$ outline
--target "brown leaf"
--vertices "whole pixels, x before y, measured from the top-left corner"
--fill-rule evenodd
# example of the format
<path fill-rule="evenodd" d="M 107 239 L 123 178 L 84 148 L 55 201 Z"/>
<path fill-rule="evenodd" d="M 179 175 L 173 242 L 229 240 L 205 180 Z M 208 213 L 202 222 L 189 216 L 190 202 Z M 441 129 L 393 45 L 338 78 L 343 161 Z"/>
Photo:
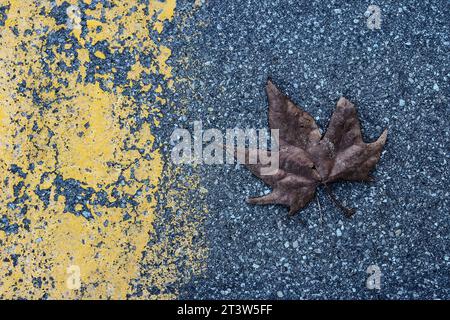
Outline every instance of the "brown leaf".
<path fill-rule="evenodd" d="M 289 207 L 291 215 L 295 214 L 313 199 L 317 187 L 323 185 L 335 203 L 350 216 L 355 212 L 340 205 L 330 191 L 329 185 L 339 180 L 358 181 L 372 181 L 369 173 L 379 160 L 387 135 L 387 130 L 384 131 L 377 141 L 368 144 L 363 142 L 355 106 L 345 98 L 341 97 L 332 116 L 326 133 L 322 136 L 317 125 L 311 116 L 296 105 L 287 97 L 269 80 L 266 87 L 269 104 L 269 124 L 271 129 L 279 129 L 279 171 L 273 175 L 263 175 L 261 169 L 265 167 L 261 164 L 245 164 L 251 172 L 273 188 L 271 193 L 262 197 L 247 199 L 250 204 L 281 204 Z M 249 150 L 248 152 L 256 152 L 259 150 Z"/>

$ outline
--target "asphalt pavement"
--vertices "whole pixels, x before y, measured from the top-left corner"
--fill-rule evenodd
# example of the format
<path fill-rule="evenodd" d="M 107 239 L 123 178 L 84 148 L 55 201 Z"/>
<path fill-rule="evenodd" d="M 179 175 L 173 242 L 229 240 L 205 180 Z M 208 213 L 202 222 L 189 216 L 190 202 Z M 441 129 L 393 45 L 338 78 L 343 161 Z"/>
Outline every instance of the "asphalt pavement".
<path fill-rule="evenodd" d="M 207 271 L 189 281 L 181 290 L 181 298 L 210 299 L 254 299 L 258 298 L 285 299 L 448 299 L 450 295 L 449 124 L 450 11 L 448 1 L 262 1 L 258 0 L 238 1 L 207 1 L 181 30 L 171 30 L 176 41 L 172 42 L 174 71 L 178 77 L 190 79 L 192 85 L 180 88 L 171 100 L 188 109 L 187 116 L 173 119 L 172 126 L 189 127 L 193 121 L 202 120 L 204 129 L 217 128 L 223 132 L 228 128 L 267 128 L 267 101 L 264 89 L 266 79 L 270 76 L 278 86 L 315 118 L 324 131 L 338 99 L 342 95 L 356 103 L 365 141 L 374 141 L 385 127 L 389 129 L 388 141 L 374 173 L 374 183 L 339 183 L 334 186 L 335 195 L 346 204 L 357 209 L 355 216 L 347 220 L 321 189 L 316 198 L 294 218 L 287 217 L 287 208 L 274 205 L 256 206 L 245 204 L 245 198 L 270 192 L 269 188 L 241 165 L 202 165 L 202 183 L 208 191 L 207 202 L 209 211 L 203 229 L 208 245 Z M 367 26 L 369 4 L 378 6 L 381 19 L 378 29 Z M 368 269 L 380 271 L 380 290 L 367 288 Z M 181 62 L 186 56 L 190 62 L 187 66 Z"/>

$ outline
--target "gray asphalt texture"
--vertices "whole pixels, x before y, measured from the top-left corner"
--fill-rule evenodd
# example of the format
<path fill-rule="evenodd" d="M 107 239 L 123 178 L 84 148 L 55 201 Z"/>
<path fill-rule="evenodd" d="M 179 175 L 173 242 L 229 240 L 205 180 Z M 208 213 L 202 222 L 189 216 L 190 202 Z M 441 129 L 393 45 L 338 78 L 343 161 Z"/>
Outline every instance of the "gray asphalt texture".
<path fill-rule="evenodd" d="M 264 89 L 266 79 L 270 76 L 278 86 L 315 118 L 324 131 L 338 99 L 342 94 L 357 105 L 365 142 L 374 141 L 387 126 L 389 132 L 387 144 L 374 174 L 375 183 L 340 183 L 333 186 L 338 199 L 358 210 L 354 217 L 346 219 L 321 189 L 316 198 L 294 218 L 287 217 L 287 208 L 275 205 L 257 206 L 245 204 L 245 197 L 265 194 L 271 189 L 240 165 L 201 166 L 203 183 L 209 191 L 207 199 L 209 210 L 202 235 L 207 238 L 209 250 L 206 272 L 190 281 L 182 289 L 181 298 L 196 299 L 445 299 L 450 299 L 450 253 L 449 146 L 450 6 L 448 1 L 353 1 L 255 0 L 241 1 L 208 1 L 190 18 L 182 29 L 172 31 L 172 40 L 174 76 L 190 79 L 190 85 L 181 87 L 170 99 L 188 111 L 185 117 L 173 118 L 169 134 L 174 126 L 189 127 L 193 120 L 202 120 L 204 128 L 267 128 L 267 101 Z M 364 13 L 371 3 L 381 7 L 381 30 L 368 30 Z M 367 267 L 377 265 L 382 273 L 380 290 L 366 289 Z M 180 11 L 192 4 L 180 3 L 176 9 Z"/>

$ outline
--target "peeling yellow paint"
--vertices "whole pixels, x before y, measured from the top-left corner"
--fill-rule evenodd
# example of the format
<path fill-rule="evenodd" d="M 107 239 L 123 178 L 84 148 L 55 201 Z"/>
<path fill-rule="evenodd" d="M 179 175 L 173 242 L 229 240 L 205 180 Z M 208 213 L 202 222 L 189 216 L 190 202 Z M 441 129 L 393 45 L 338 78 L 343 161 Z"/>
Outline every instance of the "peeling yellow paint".
<path fill-rule="evenodd" d="M 158 216 L 156 196 L 164 166 L 159 149 L 155 148 L 151 125 L 146 122 L 135 132 L 130 129 L 135 125 L 132 114 L 139 107 L 143 117 L 153 117 L 152 125 L 159 126 L 160 113 L 156 105 L 137 104 L 133 96 L 125 95 L 124 91 L 144 75 L 159 74 L 163 76 L 166 88 L 173 88 L 172 68 L 166 63 L 172 52 L 168 48 L 150 38 L 147 25 L 162 33 L 165 21 L 171 21 L 176 4 L 174 0 L 160 1 L 152 0 L 149 5 L 115 1 L 113 6 L 105 7 L 100 3 L 84 12 L 87 24 L 81 29 L 70 30 L 76 41 L 63 44 L 62 49 L 50 44 L 50 33 L 69 28 L 66 24 L 59 24 L 49 15 L 52 9 L 50 1 L 36 1 L 36 5 L 24 6 L 21 0 L 1 1 L 9 6 L 6 23 L 0 30 L 0 68 L 5 71 L 0 74 L 0 169 L 5 175 L 0 182 L 0 217 L 6 216 L 10 224 L 17 223 L 18 231 L 11 234 L 0 230 L 0 298 L 106 298 L 125 299 L 131 291 L 130 284 L 143 272 L 140 268 L 143 251 L 148 251 L 144 261 L 165 261 L 167 266 L 145 271 L 158 276 L 138 280 L 163 288 L 167 283 L 173 283 L 177 273 L 172 262 L 178 258 L 167 249 L 161 257 L 160 247 L 148 248 L 147 243 L 153 234 L 153 223 Z M 128 82 L 114 85 L 116 67 L 107 72 L 88 70 L 91 59 L 91 47 L 106 40 L 108 50 L 95 50 L 92 55 L 104 61 L 111 54 L 134 50 L 135 61 L 126 75 Z M 196 226 L 183 226 L 178 241 L 180 247 L 187 252 L 193 268 L 201 269 L 196 262 L 203 251 L 191 248 Z M 76 194 L 65 193 L 58 184 L 60 180 L 73 181 L 85 192 L 93 192 L 88 201 L 78 199 Z M 68 277 L 67 268 L 73 265 L 79 266 L 82 287 L 75 291 L 67 286 Z M 132 196 L 136 203 L 113 206 L 95 204 L 102 192 L 110 203 Z M 186 200 L 181 193 L 168 195 L 168 209 L 174 212 Z M 145 67 L 139 59 L 139 53 L 155 56 L 150 67 Z M 146 85 L 139 90 L 162 94 L 162 87 Z M 39 197 L 36 190 L 48 190 L 48 204 Z M 158 96 L 154 103 L 167 104 L 166 98 Z M 73 208 L 78 215 L 68 209 L 69 201 L 75 201 Z M 147 157 L 140 154 L 141 148 L 151 154 Z M 22 172 L 13 172 L 12 165 L 17 166 Z M 91 215 L 88 219 L 80 215 L 85 211 Z M 61 6 L 66 1 L 56 0 L 56 6 Z M 195 176 L 192 180 L 193 187 L 199 183 Z M 69 4 L 78 5 L 79 1 L 71 0 Z M 88 81 L 88 75 L 93 73 L 93 81 Z M 163 294 L 161 298 L 173 298 Z M 118 182 L 122 176 L 125 182 Z M 14 204 L 15 199 L 23 199 Z"/>
<path fill-rule="evenodd" d="M 105 59 L 106 57 L 104 53 L 100 51 L 96 51 L 94 54 L 95 56 L 101 59 Z"/>

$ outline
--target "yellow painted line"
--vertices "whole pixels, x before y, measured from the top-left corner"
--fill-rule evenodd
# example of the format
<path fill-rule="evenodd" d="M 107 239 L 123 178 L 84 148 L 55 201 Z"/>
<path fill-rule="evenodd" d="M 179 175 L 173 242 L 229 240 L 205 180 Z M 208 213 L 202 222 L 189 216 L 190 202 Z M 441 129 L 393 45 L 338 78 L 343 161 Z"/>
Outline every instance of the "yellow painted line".
<path fill-rule="evenodd" d="M 151 23 L 156 31 L 163 32 L 163 22 L 172 20 L 176 5 L 175 0 L 150 1 L 149 14 L 145 14 L 144 4 L 129 4 L 125 1 L 115 1 L 115 6 L 103 8 L 101 3 L 83 13 L 89 17 L 84 32 L 76 27 L 70 30 L 75 42 L 63 44 L 63 51 L 48 42 L 51 33 L 68 28 L 68 24 L 58 24 L 51 16 L 51 2 L 43 2 L 38 6 L 23 6 L 22 0 L 1 1 L 9 6 L 5 26 L 0 29 L 0 124 L 0 170 L 2 174 L 0 198 L 0 218 L 7 217 L 10 232 L 0 229 L 0 298 L 64 298 L 107 298 L 124 299 L 133 292 L 130 283 L 135 282 L 161 289 L 161 296 L 144 293 L 143 298 L 174 298 L 173 294 L 164 293 L 164 287 L 177 281 L 180 271 L 176 269 L 174 262 L 181 255 L 188 257 L 187 268 L 200 272 L 204 251 L 194 248 L 195 225 L 189 226 L 175 219 L 173 228 L 180 229 L 176 240 L 177 246 L 173 251 L 169 248 L 173 243 L 163 242 L 148 248 L 147 242 L 154 236 L 153 224 L 158 215 L 156 201 L 164 164 L 159 150 L 152 151 L 151 157 L 143 157 L 138 150 L 152 150 L 155 139 L 150 125 L 145 122 L 137 132 L 130 131 L 137 102 L 123 92 L 146 74 L 161 74 L 165 80 L 164 86 L 171 89 L 174 79 L 171 68 L 166 62 L 171 54 L 170 49 L 151 39 L 146 26 Z M 93 83 L 87 81 L 88 66 L 91 61 L 89 47 L 106 42 L 110 53 L 121 53 L 136 48 L 155 57 L 150 66 L 145 68 L 137 58 L 127 75 L 127 81 L 114 85 L 115 68 L 108 72 L 95 72 Z M 160 195 L 167 204 L 167 209 L 174 213 L 182 207 L 186 216 L 197 210 L 207 211 L 204 207 L 192 208 L 186 202 L 186 190 Z M 123 206 L 92 205 L 105 194 L 109 204 L 133 194 L 137 205 L 127 203 Z M 159 126 L 159 110 L 153 105 L 139 105 L 142 117 L 155 116 L 154 124 Z M 91 192 L 90 201 L 83 200 L 86 195 L 70 194 L 70 190 L 64 190 L 63 183 L 72 183 L 79 186 L 78 192 Z M 161 94 L 162 87 L 141 86 L 141 90 Z M 173 180 L 182 173 L 174 169 L 164 174 Z M 101 59 L 107 59 L 108 52 L 97 50 L 92 54 Z M 46 189 L 48 204 L 35 191 Z M 198 177 L 193 176 L 189 179 L 192 188 L 199 184 Z M 158 269 L 142 270 L 141 265 L 159 265 Z M 158 96 L 157 103 L 170 103 L 162 96 Z M 82 215 L 67 212 L 69 207 Z M 77 290 L 78 269 L 81 287 Z M 65 1 L 57 0 L 56 5 L 61 6 Z M 117 183 L 123 177 L 127 183 Z M 68 1 L 74 6 L 79 1 Z M 90 215 L 87 220 L 82 214 Z"/>

